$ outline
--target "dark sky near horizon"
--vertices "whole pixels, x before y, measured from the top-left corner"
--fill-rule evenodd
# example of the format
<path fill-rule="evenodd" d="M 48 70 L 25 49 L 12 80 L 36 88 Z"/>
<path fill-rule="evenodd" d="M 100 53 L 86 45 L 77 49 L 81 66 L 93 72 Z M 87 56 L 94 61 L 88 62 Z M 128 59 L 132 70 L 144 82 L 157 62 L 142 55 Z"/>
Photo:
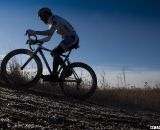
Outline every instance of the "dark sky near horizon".
<path fill-rule="evenodd" d="M 57 4 L 62 5 L 67 8 L 75 9 L 80 10 L 86 11 L 91 13 L 94 12 L 94 13 L 96 12 L 112 15 L 121 15 L 119 16 L 127 15 L 131 16 L 148 17 L 156 17 L 154 18 L 160 17 L 160 1 L 158 0 L 98 0 L 71 0 L 67 1 L 61 0 L 55 0 Z"/>

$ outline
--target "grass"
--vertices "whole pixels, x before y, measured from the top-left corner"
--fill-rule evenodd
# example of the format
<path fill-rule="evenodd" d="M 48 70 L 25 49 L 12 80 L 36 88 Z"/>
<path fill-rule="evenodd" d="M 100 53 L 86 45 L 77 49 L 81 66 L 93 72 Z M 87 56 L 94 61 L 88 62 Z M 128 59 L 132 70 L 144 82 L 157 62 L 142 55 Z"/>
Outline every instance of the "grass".
<path fill-rule="evenodd" d="M 95 102 L 97 102 L 103 105 L 109 104 L 114 105 L 118 105 L 127 107 L 131 107 L 148 109 L 153 110 L 160 111 L 160 88 L 112 88 L 108 89 L 106 88 L 104 89 L 98 89 L 95 94 L 92 98 L 91 100 Z"/>
<path fill-rule="evenodd" d="M 101 85 L 96 91 L 94 95 L 89 99 L 90 101 L 104 105 L 110 104 L 112 105 L 121 106 L 125 106 L 133 108 L 140 108 L 149 109 L 153 110 L 160 111 L 160 85 L 158 85 L 155 87 L 150 87 L 148 86 L 144 88 L 138 88 L 134 87 L 130 88 L 124 87 L 110 87 L 103 76 L 102 75 Z M 50 84 L 44 83 L 46 84 L 42 84 L 39 82 L 34 89 L 42 91 L 46 93 L 48 93 L 47 92 L 51 94 L 51 93 L 55 94 L 60 93 L 60 88 L 58 88 L 57 84 Z M 1 80 L 1 74 L 0 76 L 0 84 L 1 86 L 5 83 Z M 18 76 L 19 78 L 20 72 L 19 74 L 16 70 Z"/>

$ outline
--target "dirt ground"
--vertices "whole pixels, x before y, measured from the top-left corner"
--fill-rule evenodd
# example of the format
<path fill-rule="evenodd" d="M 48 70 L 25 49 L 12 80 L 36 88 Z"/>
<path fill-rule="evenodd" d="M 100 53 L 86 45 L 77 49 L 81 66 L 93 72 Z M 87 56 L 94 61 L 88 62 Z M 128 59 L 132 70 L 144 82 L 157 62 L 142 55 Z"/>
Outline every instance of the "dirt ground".
<path fill-rule="evenodd" d="M 63 129 L 76 130 L 83 129 L 81 130 L 104 129 L 114 129 L 112 130 L 120 129 L 124 130 L 133 129 L 148 129 L 152 126 L 160 126 L 160 112 L 155 112 L 139 110 L 134 111 L 110 106 L 103 106 L 87 101 L 80 101 L 71 99 L 67 99 L 61 95 L 53 96 L 34 91 L 26 91 L 14 90 L 4 87 L 0 87 L 0 129 L 24 129 L 41 130 Z"/>

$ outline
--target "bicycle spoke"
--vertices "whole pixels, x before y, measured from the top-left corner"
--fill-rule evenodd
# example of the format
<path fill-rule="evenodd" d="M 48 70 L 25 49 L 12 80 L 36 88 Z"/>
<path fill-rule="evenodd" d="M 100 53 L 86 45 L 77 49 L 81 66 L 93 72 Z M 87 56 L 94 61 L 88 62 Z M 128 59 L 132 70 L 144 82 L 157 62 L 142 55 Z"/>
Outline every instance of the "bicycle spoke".
<path fill-rule="evenodd" d="M 33 57 L 32 57 L 34 53 L 26 49 L 16 49 L 18 50 L 14 50 L 7 54 L 3 60 L 1 65 L 2 71 L 2 76 L 5 81 L 9 84 L 14 87 L 24 87 L 28 88 L 30 87 L 38 81 L 42 72 L 42 64 L 40 60 L 36 55 Z"/>
<path fill-rule="evenodd" d="M 67 78 L 64 73 L 64 78 L 65 76 L 66 78 L 62 81 L 64 82 L 60 84 L 65 95 L 66 94 L 68 96 L 72 96 L 76 98 L 84 98 L 88 97 L 95 91 L 96 85 L 96 78 L 93 71 L 92 70 L 91 71 L 89 67 L 82 63 L 74 63 L 76 64 L 72 64 L 74 65 L 70 67 L 73 68 L 68 70 L 68 71 L 72 70 L 72 75 L 71 75 L 68 77 Z M 67 71 L 66 74 L 67 76 Z"/>
<path fill-rule="evenodd" d="M 28 61 L 28 63 L 26 64 L 25 64 L 25 68 L 22 69 L 22 68 L 26 62 L 26 58 L 27 59 L 29 59 L 29 56 L 23 55 L 17 55 L 15 56 L 9 60 L 8 64 L 6 65 L 8 77 L 10 77 L 10 81 L 11 80 L 14 82 L 20 84 L 18 83 L 23 83 L 28 82 L 32 80 L 32 76 L 33 78 L 37 73 L 37 67 L 34 65 L 36 65 L 35 62 L 30 60 L 30 63 L 29 60 Z"/>

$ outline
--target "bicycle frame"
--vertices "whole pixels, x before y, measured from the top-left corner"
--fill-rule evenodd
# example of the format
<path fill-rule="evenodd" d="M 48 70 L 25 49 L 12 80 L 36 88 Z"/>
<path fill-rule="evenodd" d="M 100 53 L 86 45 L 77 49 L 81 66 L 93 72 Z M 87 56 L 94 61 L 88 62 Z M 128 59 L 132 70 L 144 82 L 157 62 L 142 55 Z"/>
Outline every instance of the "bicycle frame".
<path fill-rule="evenodd" d="M 21 70 L 23 70 L 27 64 L 31 61 L 34 56 L 37 55 L 38 51 L 39 52 L 48 70 L 50 74 L 52 73 L 51 69 L 44 54 L 42 50 L 43 50 L 47 51 L 51 53 L 53 51 L 42 46 L 42 44 L 38 44 L 38 46 L 36 50 L 35 50 L 33 54 L 24 64 L 21 68 Z M 63 60 L 63 64 L 65 64 L 67 62 L 68 65 L 71 64 L 69 60 L 69 56 L 71 52 L 71 50 L 70 50 L 67 55 L 60 54 L 62 55 L 59 56 L 66 58 Z M 64 66 L 60 66 L 59 70 L 58 68 L 58 73 L 60 73 L 63 67 Z M 30 49 L 33 51 L 33 50 L 31 47 Z"/>

